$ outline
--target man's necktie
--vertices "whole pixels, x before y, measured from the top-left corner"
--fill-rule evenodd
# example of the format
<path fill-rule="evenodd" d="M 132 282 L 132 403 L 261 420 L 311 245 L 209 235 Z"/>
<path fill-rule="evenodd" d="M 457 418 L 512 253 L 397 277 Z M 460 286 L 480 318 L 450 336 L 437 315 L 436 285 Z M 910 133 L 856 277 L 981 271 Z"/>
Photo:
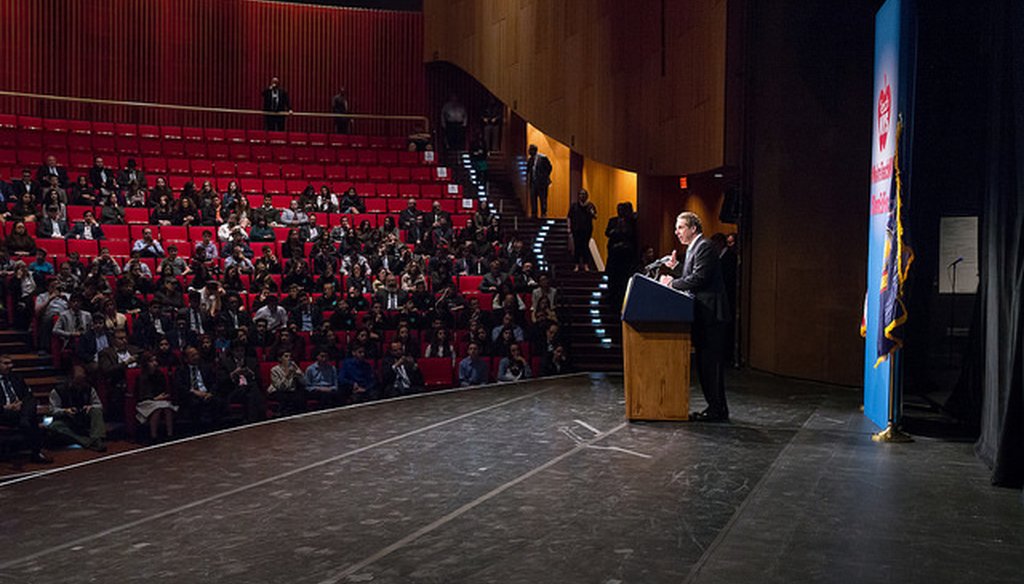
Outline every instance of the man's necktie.
<path fill-rule="evenodd" d="M 18 400 L 16 392 L 11 388 L 9 380 L 5 375 L 0 381 L 0 385 L 2 385 L 7 403 L 10 404 L 17 402 Z"/>

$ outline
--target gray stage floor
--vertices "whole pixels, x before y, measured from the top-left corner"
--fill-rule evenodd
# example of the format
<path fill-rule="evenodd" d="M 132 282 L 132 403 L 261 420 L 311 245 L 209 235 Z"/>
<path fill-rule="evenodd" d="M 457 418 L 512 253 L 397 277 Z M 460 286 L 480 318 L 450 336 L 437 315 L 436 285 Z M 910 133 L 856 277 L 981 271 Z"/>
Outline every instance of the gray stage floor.
<path fill-rule="evenodd" d="M 907 445 L 874 445 L 853 391 L 747 374 L 731 379 L 732 425 L 623 423 L 621 377 L 580 376 L 433 395 L 311 415 L 205 437 L 109 459 L 0 487 L 0 582 L 462 583 L 861 582 L 1021 582 L 1024 574 L 1024 517 L 1017 492 L 990 488 L 986 469 L 972 457 L 970 444 L 923 440 Z"/>

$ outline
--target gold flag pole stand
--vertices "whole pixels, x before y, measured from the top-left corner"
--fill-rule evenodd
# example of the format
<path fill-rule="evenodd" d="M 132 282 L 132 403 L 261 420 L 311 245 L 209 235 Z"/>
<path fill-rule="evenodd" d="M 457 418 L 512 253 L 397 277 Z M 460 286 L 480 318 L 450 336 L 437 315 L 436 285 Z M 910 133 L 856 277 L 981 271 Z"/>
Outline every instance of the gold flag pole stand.
<path fill-rule="evenodd" d="M 895 380 L 898 369 L 896 362 L 896 352 L 889 359 L 890 374 L 889 377 L 889 388 L 888 423 L 885 429 L 872 435 L 872 441 L 883 443 L 910 443 L 914 441 L 910 435 L 902 431 L 897 422 L 896 409 L 897 393 L 895 390 Z"/>

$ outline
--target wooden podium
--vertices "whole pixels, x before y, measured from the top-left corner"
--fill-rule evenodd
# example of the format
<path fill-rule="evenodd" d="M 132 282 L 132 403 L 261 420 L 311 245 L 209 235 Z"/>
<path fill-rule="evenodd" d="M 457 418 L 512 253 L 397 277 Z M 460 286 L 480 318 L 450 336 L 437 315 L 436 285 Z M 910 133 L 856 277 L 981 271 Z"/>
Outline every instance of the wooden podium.
<path fill-rule="evenodd" d="M 622 332 L 626 410 L 626 418 L 630 420 L 653 420 L 672 421 L 689 420 L 690 359 L 691 343 L 690 324 L 693 320 L 693 299 L 681 292 L 662 285 L 653 279 L 638 274 L 633 276 L 628 286 L 622 312 Z"/>

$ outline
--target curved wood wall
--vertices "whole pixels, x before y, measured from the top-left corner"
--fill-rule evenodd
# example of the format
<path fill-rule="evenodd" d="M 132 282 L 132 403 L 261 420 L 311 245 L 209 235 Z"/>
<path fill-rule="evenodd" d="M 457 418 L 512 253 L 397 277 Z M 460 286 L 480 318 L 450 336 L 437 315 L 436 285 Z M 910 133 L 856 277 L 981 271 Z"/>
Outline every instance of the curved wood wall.
<path fill-rule="evenodd" d="M 425 59 L 450 61 L 476 78 L 526 120 L 586 157 L 611 165 L 649 174 L 685 174 L 723 166 L 725 126 L 726 0 L 696 0 L 684 2 L 669 0 L 569 0 L 557 2 L 545 0 L 424 0 Z"/>

